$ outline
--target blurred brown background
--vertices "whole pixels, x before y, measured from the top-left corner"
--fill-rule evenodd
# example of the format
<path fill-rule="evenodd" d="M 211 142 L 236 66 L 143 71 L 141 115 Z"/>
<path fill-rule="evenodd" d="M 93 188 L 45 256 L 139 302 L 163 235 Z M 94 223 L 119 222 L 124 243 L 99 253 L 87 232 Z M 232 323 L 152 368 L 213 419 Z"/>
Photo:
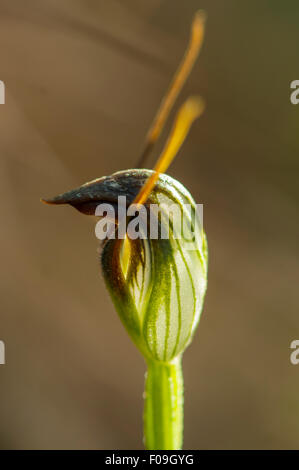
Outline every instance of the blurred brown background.
<path fill-rule="evenodd" d="M 205 114 L 193 127 L 190 135 L 169 173 L 181 181 L 204 206 L 204 218 L 210 249 L 209 286 L 201 324 L 191 347 L 184 356 L 185 386 L 185 448 L 206 449 L 299 448 L 299 366 L 290 365 L 290 342 L 299 337 L 298 286 L 298 194 L 299 108 L 290 103 L 290 82 L 299 78 L 298 44 L 299 1 L 185 0 L 0 0 L 0 79 L 6 83 L 6 104 L 0 106 L 1 222 L 1 282 L 0 339 L 5 342 L 7 364 L 0 367 L 0 446 L 5 449 L 92 448 L 115 449 L 142 448 L 142 397 L 145 366 L 120 323 L 101 279 L 93 220 L 68 207 L 45 207 L 38 198 L 54 195 L 97 177 L 135 166 L 148 127 L 188 41 L 190 23 L 195 9 L 204 8 L 208 15 L 207 32 L 201 56 L 178 102 L 190 94 L 201 94 L 208 104 Z M 148 163 L 152 167 L 163 139 Z"/>

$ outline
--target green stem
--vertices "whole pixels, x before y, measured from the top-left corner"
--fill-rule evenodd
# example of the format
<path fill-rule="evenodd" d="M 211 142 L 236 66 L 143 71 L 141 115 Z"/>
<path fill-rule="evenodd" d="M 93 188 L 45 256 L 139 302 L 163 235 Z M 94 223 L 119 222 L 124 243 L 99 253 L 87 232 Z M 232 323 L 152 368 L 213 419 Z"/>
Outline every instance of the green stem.
<path fill-rule="evenodd" d="M 180 357 L 169 363 L 147 360 L 148 370 L 146 374 L 145 388 L 144 431 L 145 445 L 147 450 L 174 450 L 181 449 L 183 438 L 183 377 L 182 372 L 181 357 Z"/>

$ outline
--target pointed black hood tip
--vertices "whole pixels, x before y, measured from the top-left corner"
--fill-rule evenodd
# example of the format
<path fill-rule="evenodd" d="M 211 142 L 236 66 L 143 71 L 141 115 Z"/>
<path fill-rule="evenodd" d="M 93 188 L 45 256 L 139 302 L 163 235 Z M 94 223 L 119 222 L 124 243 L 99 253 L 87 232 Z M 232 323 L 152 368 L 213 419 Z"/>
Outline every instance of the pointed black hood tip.
<path fill-rule="evenodd" d="M 97 205 L 101 203 L 106 203 L 117 204 L 118 196 L 126 196 L 128 206 L 132 203 L 147 179 L 152 174 L 152 170 L 142 169 L 120 171 L 107 177 L 105 176 L 86 183 L 81 186 L 61 194 L 52 198 L 42 198 L 41 202 L 51 205 L 55 205 L 68 204 L 74 207 L 81 212 L 88 215 L 94 215 Z"/>

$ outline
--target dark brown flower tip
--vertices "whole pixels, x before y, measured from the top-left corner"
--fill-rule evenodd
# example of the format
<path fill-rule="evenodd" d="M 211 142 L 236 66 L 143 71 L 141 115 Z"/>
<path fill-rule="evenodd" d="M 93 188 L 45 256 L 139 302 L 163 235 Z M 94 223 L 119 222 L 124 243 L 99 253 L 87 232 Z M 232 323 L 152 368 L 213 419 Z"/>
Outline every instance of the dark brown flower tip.
<path fill-rule="evenodd" d="M 79 187 L 49 199 L 42 198 L 41 202 L 51 205 L 69 204 L 81 212 L 87 215 L 94 215 L 97 205 L 101 203 L 107 203 L 116 204 L 118 200 L 118 196 L 126 196 L 127 206 L 132 203 L 147 179 L 152 174 L 152 170 L 141 169 L 120 171 L 110 176 L 96 179 Z"/>

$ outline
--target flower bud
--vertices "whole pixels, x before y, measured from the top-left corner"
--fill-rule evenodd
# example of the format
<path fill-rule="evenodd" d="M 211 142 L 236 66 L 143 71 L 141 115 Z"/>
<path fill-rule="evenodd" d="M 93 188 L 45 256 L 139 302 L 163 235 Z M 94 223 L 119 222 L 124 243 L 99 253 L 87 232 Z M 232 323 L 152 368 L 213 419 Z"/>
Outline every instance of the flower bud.
<path fill-rule="evenodd" d="M 199 321 L 207 284 L 207 244 L 201 221 L 193 198 L 181 183 L 166 175 L 161 174 L 142 209 L 136 205 L 136 213 L 140 212 L 138 220 L 133 217 L 134 208 L 131 204 L 153 171 L 147 170 L 127 170 L 93 181 L 46 202 L 54 204 L 70 204 L 85 214 L 95 214 L 96 207 L 101 203 L 112 204 L 116 211 L 116 219 L 121 215 L 117 211 L 118 196 L 126 196 L 127 213 L 126 226 L 126 239 L 118 238 L 119 219 L 115 221 L 115 237 L 104 239 L 101 260 L 104 279 L 118 313 L 129 334 L 145 358 L 168 362 L 181 355 L 191 340 Z M 137 237 L 131 237 L 136 231 L 137 225 L 139 230 Z"/>

